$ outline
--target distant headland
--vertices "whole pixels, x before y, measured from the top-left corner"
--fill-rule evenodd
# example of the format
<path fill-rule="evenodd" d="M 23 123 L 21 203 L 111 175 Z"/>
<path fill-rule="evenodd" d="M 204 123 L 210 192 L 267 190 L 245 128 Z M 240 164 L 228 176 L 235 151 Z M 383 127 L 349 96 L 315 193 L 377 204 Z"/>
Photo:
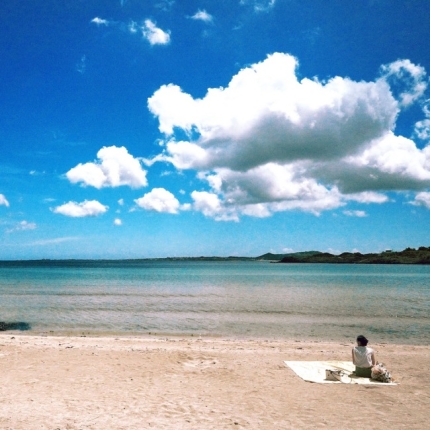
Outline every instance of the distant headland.
<path fill-rule="evenodd" d="M 325 252 L 313 251 L 284 254 L 265 254 L 258 258 L 262 259 L 274 261 L 281 263 L 319 263 L 342 264 L 430 264 L 430 247 L 420 247 L 417 249 L 407 248 L 399 252 L 389 250 L 379 253 L 370 253 L 366 254 L 346 252 L 336 255 Z"/>
<path fill-rule="evenodd" d="M 430 247 L 419 247 L 418 249 L 408 248 L 398 252 L 389 250 L 379 253 L 370 253 L 366 254 L 345 252 L 338 255 L 325 252 L 315 251 L 310 251 L 282 254 L 267 253 L 256 257 L 250 257 L 230 256 L 226 257 L 210 256 L 186 257 L 145 258 L 137 259 L 49 259 L 27 260 L 0 260 L 0 267 L 48 266 L 69 267 L 98 267 L 107 266 L 112 267 L 116 265 L 121 266 L 139 266 L 148 262 L 191 261 L 195 262 L 202 261 L 212 262 L 241 261 L 269 261 L 273 263 L 316 263 L 339 264 L 418 264 L 425 265 L 430 264 Z"/>

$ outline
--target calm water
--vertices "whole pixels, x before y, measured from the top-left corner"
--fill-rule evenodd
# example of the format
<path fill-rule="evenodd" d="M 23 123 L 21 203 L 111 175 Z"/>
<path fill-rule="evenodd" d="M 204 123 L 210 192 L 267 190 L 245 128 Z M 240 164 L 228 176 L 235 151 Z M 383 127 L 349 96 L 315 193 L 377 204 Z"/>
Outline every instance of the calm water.
<path fill-rule="evenodd" d="M 176 334 L 217 335 L 231 337 L 343 340 L 354 339 L 357 334 L 363 333 L 374 342 L 385 342 L 428 344 L 430 339 L 430 266 L 336 265 L 272 264 L 265 262 L 184 262 L 153 261 L 136 264 L 106 263 L 72 267 L 0 267 L 0 321 L 13 322 L 20 321 L 30 324 L 32 333 L 117 334 Z"/>

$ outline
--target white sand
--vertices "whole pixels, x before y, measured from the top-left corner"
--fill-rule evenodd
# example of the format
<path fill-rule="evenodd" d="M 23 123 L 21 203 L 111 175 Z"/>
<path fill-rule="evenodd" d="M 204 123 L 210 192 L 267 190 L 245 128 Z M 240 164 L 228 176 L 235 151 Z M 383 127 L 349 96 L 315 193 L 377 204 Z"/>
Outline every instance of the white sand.
<path fill-rule="evenodd" d="M 283 360 L 349 360 L 352 344 L 313 342 L 206 339 L 176 337 L 162 338 L 42 337 L 7 333 L 0 335 L 1 396 L 0 411 L 0 429 L 144 429 L 148 428 L 167 429 L 363 429 L 430 429 L 430 397 L 429 346 L 370 345 L 376 350 L 377 359 L 386 365 L 400 385 L 384 387 L 338 384 L 315 384 L 304 382 L 283 364 Z"/>

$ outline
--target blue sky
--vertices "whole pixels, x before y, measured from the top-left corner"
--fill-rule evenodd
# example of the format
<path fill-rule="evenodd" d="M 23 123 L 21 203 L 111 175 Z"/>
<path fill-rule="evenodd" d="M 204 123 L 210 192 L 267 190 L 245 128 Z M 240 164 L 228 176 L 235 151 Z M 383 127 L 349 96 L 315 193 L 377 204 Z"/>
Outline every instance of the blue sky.
<path fill-rule="evenodd" d="M 172 0 L 43 0 L 2 0 L 0 36 L 0 259 L 69 258 L 133 258 L 213 255 L 257 256 L 269 251 L 279 253 L 309 250 L 372 252 L 430 245 L 430 100 L 429 85 L 430 57 L 428 48 L 430 9 L 427 1 L 271 0 L 188 1 Z"/>

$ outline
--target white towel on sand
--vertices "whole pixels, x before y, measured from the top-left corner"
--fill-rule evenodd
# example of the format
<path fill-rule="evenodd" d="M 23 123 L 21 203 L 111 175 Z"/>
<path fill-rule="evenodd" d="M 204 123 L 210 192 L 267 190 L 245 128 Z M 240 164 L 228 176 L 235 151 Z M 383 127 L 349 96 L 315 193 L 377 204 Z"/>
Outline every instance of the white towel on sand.
<path fill-rule="evenodd" d="M 284 361 L 285 365 L 292 369 L 295 373 L 305 381 L 319 383 L 333 383 L 338 384 L 342 383 L 353 384 L 368 384 L 384 386 L 397 385 L 395 382 L 388 383 L 384 383 L 372 380 L 369 378 L 357 377 L 351 373 L 356 369 L 352 362 L 344 361 Z M 342 370 L 345 374 L 340 381 L 326 380 L 326 369 L 335 370 Z"/>

